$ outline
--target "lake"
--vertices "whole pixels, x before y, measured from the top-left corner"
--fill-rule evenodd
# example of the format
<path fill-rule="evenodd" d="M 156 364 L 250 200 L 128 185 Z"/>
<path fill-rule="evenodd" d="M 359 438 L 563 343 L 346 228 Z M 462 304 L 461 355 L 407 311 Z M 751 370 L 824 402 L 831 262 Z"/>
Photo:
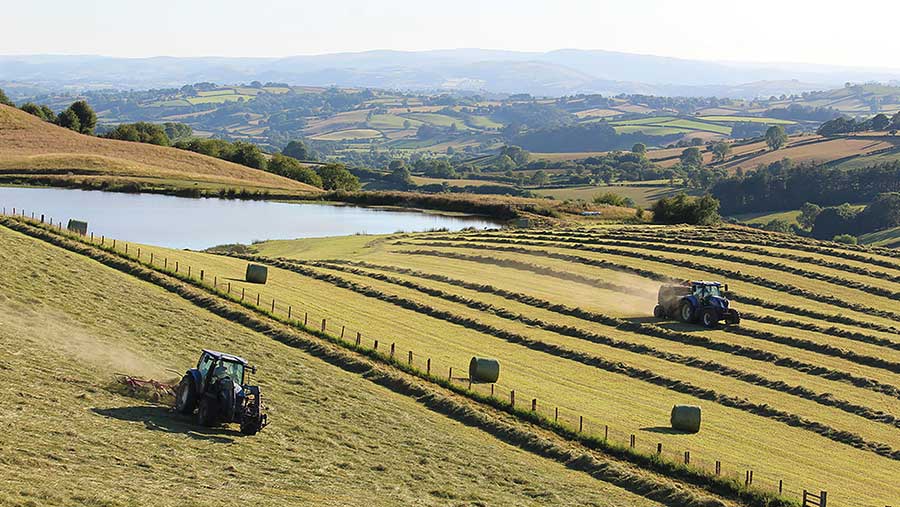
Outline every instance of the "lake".
<path fill-rule="evenodd" d="M 72 218 L 89 222 L 89 232 L 126 241 L 175 248 L 201 249 L 225 243 L 250 243 L 255 240 L 286 239 L 422 231 L 443 228 L 453 231 L 469 227 L 481 229 L 499 227 L 498 223 L 482 217 L 438 215 L 415 211 L 401 211 L 339 205 L 232 200 L 215 198 L 188 198 L 151 194 L 131 194 L 69 189 L 0 187 L 0 204 L 9 214 L 13 207 L 38 217 L 42 214 L 56 222 Z"/>

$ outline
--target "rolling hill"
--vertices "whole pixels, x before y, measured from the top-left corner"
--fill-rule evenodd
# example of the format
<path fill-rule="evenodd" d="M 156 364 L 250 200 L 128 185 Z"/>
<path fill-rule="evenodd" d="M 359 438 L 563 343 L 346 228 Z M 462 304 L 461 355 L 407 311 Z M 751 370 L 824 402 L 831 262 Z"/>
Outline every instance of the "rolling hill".
<path fill-rule="evenodd" d="M 138 184 L 144 186 L 176 189 L 195 188 L 206 190 L 234 189 L 288 193 L 299 193 L 320 191 L 308 185 L 259 170 L 187 151 L 141 143 L 113 140 L 83 135 L 48 123 L 17 109 L 0 105 L 0 169 L 4 181 L 53 181 L 63 185 L 81 182 L 95 186 L 103 184 Z"/>

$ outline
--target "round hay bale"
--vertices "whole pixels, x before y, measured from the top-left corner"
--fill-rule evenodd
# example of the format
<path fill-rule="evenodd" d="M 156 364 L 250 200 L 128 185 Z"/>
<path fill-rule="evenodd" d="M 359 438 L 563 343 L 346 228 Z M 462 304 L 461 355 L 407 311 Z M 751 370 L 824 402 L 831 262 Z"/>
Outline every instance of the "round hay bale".
<path fill-rule="evenodd" d="M 254 283 L 265 284 L 267 280 L 267 267 L 262 265 L 254 264 L 248 264 L 245 278 L 247 282 Z"/>
<path fill-rule="evenodd" d="M 88 228 L 88 223 L 85 221 L 70 219 L 67 224 L 67 228 L 69 231 L 77 233 L 81 235 L 86 235 Z"/>
<path fill-rule="evenodd" d="M 695 433 L 699 432 L 701 423 L 701 409 L 699 406 L 685 405 L 674 405 L 671 414 L 671 424 L 672 428 L 678 430 L 686 432 Z"/>
<path fill-rule="evenodd" d="M 490 358 L 485 358 L 473 357 L 470 362 L 469 369 L 469 378 L 474 383 L 495 383 L 499 377 L 500 369 L 500 364 L 498 360 Z"/>

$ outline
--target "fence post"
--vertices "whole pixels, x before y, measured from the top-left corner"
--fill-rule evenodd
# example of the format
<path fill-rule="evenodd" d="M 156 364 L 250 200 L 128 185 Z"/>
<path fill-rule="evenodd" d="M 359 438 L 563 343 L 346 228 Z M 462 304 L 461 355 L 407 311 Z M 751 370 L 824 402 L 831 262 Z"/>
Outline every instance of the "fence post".
<path fill-rule="evenodd" d="M 326 329 L 326 320 L 327 319 L 323 318 L 321 328 L 321 332 L 324 333 L 325 333 Z"/>
<path fill-rule="evenodd" d="M 308 320 L 308 312 L 305 312 L 304 321 L 304 326 L 307 326 Z"/>
<path fill-rule="evenodd" d="M 273 313 L 274 315 L 275 310 L 276 302 L 275 298 L 273 298 L 271 308 L 271 313 Z"/>
<path fill-rule="evenodd" d="M 125 246 L 125 253 L 127 256 L 128 252 L 128 245 L 126 241 Z M 189 267 L 189 271 L 190 273 L 190 269 Z"/>
<path fill-rule="evenodd" d="M 537 400 L 535 397 L 533 400 L 532 398 L 531 408 L 532 412 L 536 411 L 537 409 Z"/>
<path fill-rule="evenodd" d="M 819 507 L 826 507 L 827 505 L 827 492 L 823 490 L 824 491 L 820 491 L 819 503 Z M 752 476 L 751 474 L 751 478 L 752 480 Z"/>
<path fill-rule="evenodd" d="M 413 353 L 414 352 L 410 351 L 408 353 L 408 364 L 411 366 L 413 362 Z"/>
<path fill-rule="evenodd" d="M 721 473 L 721 463 L 718 459 L 715 463 L 715 473 L 716 475 L 720 475 Z"/>
<path fill-rule="evenodd" d="M 245 295 L 245 288 L 242 287 L 241 292 L 241 301 L 243 302 Z M 229 283 L 230 285 L 230 282 Z"/>
<path fill-rule="evenodd" d="M 359 347 L 361 343 L 361 333 L 359 332 L 357 332 L 356 339 L 356 346 Z M 429 361 L 429 366 L 430 364 L 430 359 Z"/>
<path fill-rule="evenodd" d="M 426 364 L 426 375 L 429 375 L 430 377 L 431 365 L 431 358 L 428 358 Z"/>
<path fill-rule="evenodd" d="M 559 410 L 558 406 L 557 408 L 556 406 L 554 416 L 554 421 L 557 422 L 558 422 Z"/>
<path fill-rule="evenodd" d="M 689 451 L 685 451 L 684 454 L 684 464 L 690 464 L 690 453 Z"/>
<path fill-rule="evenodd" d="M 288 312 L 288 320 L 292 319 L 291 318 L 292 312 L 292 307 L 293 306 L 289 305 Z"/>
<path fill-rule="evenodd" d="M 151 252 L 150 259 L 150 264 L 153 265 L 154 259 L 154 254 L 155 253 Z"/>
<path fill-rule="evenodd" d="M 779 480 L 779 494 L 782 494 L 783 490 L 783 480 Z"/>
<path fill-rule="evenodd" d="M 116 247 L 116 239 L 113 239 L 112 248 L 115 249 Z"/>
<path fill-rule="evenodd" d="M 661 455 L 662 451 L 662 443 L 658 443 L 657 446 L 657 455 Z"/>
<path fill-rule="evenodd" d="M 604 441 L 608 441 L 608 437 L 609 427 L 608 425 L 605 425 L 604 436 Z"/>
<path fill-rule="evenodd" d="M 495 389 L 495 384 L 493 383 L 491 383 L 491 392 L 490 396 L 493 398 L 494 397 Z"/>
<path fill-rule="evenodd" d="M 636 439 L 634 434 L 631 434 L 630 437 L 630 446 L 631 448 L 635 448 L 636 443 Z"/>
<path fill-rule="evenodd" d="M 101 246 L 105 244 L 105 236 L 103 235 L 101 235 Z M 60 222 L 61 224 L 61 221 Z"/>
<path fill-rule="evenodd" d="M 450 368 L 449 366 L 448 381 L 452 383 L 452 374 L 453 370 L 452 365 Z"/>
<path fill-rule="evenodd" d="M 378 350 L 378 341 L 377 338 L 374 342 L 373 350 Z"/>
<path fill-rule="evenodd" d="M 45 217 L 43 213 L 41 216 L 41 223 L 43 224 L 45 220 Z"/>
<path fill-rule="evenodd" d="M 391 343 L 390 352 L 390 358 L 393 359 L 395 354 L 395 343 Z"/>
<path fill-rule="evenodd" d="M 583 415 L 579 415 L 579 428 L 578 432 L 580 433 L 583 432 Z"/>
<path fill-rule="evenodd" d="M 137 256 L 140 261 L 141 255 L 141 249 L 139 246 Z"/>
<path fill-rule="evenodd" d="M 179 263 L 177 260 L 175 263 L 175 272 L 178 273 L 179 271 Z"/>
<path fill-rule="evenodd" d="M 165 257 L 164 260 L 164 270 L 167 270 L 167 257 Z"/>
<path fill-rule="evenodd" d="M 192 270 L 191 266 L 188 266 L 188 272 L 187 272 L 189 279 L 191 276 L 191 270 Z M 126 247 L 127 249 L 127 244 Z"/>
<path fill-rule="evenodd" d="M 514 409 L 515 405 L 515 392 L 516 391 L 512 390 L 510 392 L 510 404 Z"/>
<path fill-rule="evenodd" d="M 341 333 L 340 337 L 343 341 L 345 331 L 345 327 L 343 324 L 341 328 Z"/>
<path fill-rule="evenodd" d="M 200 273 L 200 280 L 203 281 L 204 279 L 204 270 L 201 270 Z"/>

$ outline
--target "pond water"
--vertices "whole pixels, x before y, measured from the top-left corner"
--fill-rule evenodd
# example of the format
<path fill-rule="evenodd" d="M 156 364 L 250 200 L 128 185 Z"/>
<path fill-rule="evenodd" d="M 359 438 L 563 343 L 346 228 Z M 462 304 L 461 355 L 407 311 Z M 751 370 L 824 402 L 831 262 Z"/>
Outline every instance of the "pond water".
<path fill-rule="evenodd" d="M 187 198 L 150 194 L 131 194 L 49 188 L 0 187 L 0 204 L 9 214 L 13 207 L 38 217 L 42 214 L 56 222 L 72 218 L 87 221 L 91 232 L 120 240 L 176 248 L 201 249 L 225 243 L 249 243 L 255 240 L 284 239 L 421 231 L 443 228 L 453 231 L 468 227 L 483 228 L 499 227 L 496 222 L 480 217 L 437 215 L 414 211 L 400 211 L 361 207 L 320 204 L 233 200 L 213 198 Z"/>

